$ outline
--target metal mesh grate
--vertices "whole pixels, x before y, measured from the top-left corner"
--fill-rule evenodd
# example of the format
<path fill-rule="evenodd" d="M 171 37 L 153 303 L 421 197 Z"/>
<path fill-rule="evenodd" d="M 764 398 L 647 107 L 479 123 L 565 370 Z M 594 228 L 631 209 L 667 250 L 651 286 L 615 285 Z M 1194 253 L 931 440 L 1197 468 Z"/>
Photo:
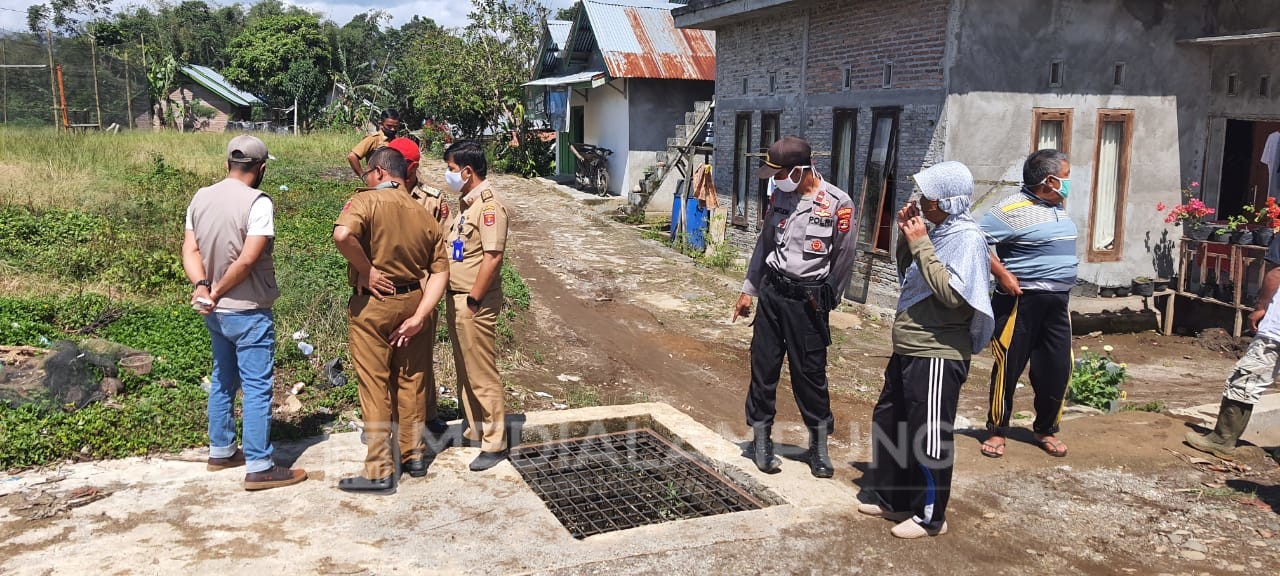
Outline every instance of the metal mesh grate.
<path fill-rule="evenodd" d="M 518 447 L 511 452 L 510 461 L 563 525 L 578 539 L 597 534 L 674 520 L 694 518 L 764 508 L 763 504 L 718 473 L 691 457 L 648 429 Z"/>

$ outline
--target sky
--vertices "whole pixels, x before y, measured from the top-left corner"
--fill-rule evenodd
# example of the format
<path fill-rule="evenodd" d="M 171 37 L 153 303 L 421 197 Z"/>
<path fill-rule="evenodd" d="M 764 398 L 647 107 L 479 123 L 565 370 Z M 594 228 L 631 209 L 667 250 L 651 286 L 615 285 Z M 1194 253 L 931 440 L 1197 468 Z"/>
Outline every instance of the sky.
<path fill-rule="evenodd" d="M 392 16 L 392 26 L 399 26 L 416 15 L 431 18 L 441 25 L 447 27 L 458 27 L 466 24 L 466 19 L 472 4 L 465 0 L 365 0 L 358 2 L 335 0 L 285 0 L 285 3 L 324 13 L 329 19 L 341 25 L 349 21 L 354 15 L 374 9 L 386 11 Z M 26 10 L 31 5 L 44 3 L 48 0 L 5 0 L 0 9 L 0 28 L 11 31 L 26 31 Z M 146 0 L 114 0 L 112 10 L 119 10 L 132 5 L 146 5 Z M 553 10 L 571 5 L 574 0 L 542 0 L 544 4 Z M 204 0 L 211 5 L 222 5 L 236 3 L 228 0 Z M 241 4 L 254 4 L 256 0 L 244 0 Z M 181 0 L 170 0 L 176 4 Z"/>

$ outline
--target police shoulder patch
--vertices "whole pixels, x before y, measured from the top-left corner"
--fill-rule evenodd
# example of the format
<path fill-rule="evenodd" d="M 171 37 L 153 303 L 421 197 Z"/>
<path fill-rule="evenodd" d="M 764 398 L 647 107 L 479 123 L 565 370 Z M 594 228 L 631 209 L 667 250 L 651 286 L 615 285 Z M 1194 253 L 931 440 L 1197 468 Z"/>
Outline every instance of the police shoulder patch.
<path fill-rule="evenodd" d="M 439 207 L 439 219 L 443 221 L 449 217 L 450 210 L 448 204 L 442 201 Z"/>
<path fill-rule="evenodd" d="M 842 233 L 849 232 L 851 228 L 851 222 L 853 211 L 851 207 L 839 208 L 836 213 L 837 217 L 837 230 Z"/>
<path fill-rule="evenodd" d="M 496 212 L 493 208 L 488 208 L 482 213 L 483 218 L 483 222 L 485 226 L 494 226 L 496 222 Z"/>

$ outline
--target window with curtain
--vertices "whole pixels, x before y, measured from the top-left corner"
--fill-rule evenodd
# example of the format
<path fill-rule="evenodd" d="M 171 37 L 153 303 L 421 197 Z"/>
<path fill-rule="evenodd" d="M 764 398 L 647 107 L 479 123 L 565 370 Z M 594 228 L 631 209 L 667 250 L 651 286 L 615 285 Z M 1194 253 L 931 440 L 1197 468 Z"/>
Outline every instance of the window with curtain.
<path fill-rule="evenodd" d="M 869 148 L 861 202 L 858 207 L 860 223 L 859 240 L 877 250 L 888 251 L 892 232 L 891 228 L 896 176 L 896 151 L 899 111 L 895 109 L 875 110 L 873 115 L 871 140 Z"/>
<path fill-rule="evenodd" d="M 780 125 L 780 112 L 764 112 L 761 117 L 761 131 L 759 143 L 759 153 L 765 153 L 772 144 L 779 139 Z M 757 186 L 758 204 L 758 221 L 763 222 L 769 201 L 768 196 L 768 180 L 760 179 Z"/>
<path fill-rule="evenodd" d="M 1070 154 L 1071 109 L 1055 109 L 1035 108 L 1033 112 L 1032 146 L 1031 152 L 1044 149 L 1054 149 Z"/>
<path fill-rule="evenodd" d="M 744 227 L 748 226 L 747 213 L 747 196 L 752 170 L 751 159 L 746 155 L 750 152 L 751 112 L 741 113 L 736 116 L 735 131 L 734 170 L 734 183 L 732 201 L 732 223 L 736 226 Z"/>
<path fill-rule="evenodd" d="M 1122 243 L 1124 204 L 1127 181 L 1128 161 L 1132 122 L 1132 111 L 1104 111 L 1099 112 L 1098 135 L 1089 240 L 1089 251 L 1094 260 L 1105 260 L 1118 259 Z"/>
<path fill-rule="evenodd" d="M 856 110 L 835 110 L 834 115 L 832 142 L 832 181 L 839 188 L 847 192 L 852 191 L 852 184 L 855 148 L 856 121 L 857 115 Z"/>

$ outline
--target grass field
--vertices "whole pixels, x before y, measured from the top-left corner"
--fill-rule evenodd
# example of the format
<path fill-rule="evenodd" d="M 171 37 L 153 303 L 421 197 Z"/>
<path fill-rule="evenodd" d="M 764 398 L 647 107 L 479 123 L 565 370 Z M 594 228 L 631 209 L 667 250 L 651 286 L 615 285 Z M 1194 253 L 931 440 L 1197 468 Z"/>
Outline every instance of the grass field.
<path fill-rule="evenodd" d="M 66 458 L 116 457 L 200 445 L 204 440 L 204 394 L 198 384 L 212 366 L 203 321 L 186 304 L 190 291 L 179 258 L 184 210 L 195 190 L 223 178 L 227 135 L 135 132 L 131 133 L 66 135 L 39 129 L 0 129 L 0 345 L 39 345 L 47 341 L 103 337 L 156 355 L 154 373 L 129 381 L 119 406 L 96 405 L 75 413 L 47 402 L 12 408 L 0 401 L 0 468 L 26 467 Z M 346 165 L 345 155 L 359 135 L 318 134 L 301 137 L 262 135 L 273 156 L 262 187 L 276 203 L 276 268 L 282 295 L 275 307 L 277 346 L 276 390 L 287 389 L 293 382 L 305 382 L 304 411 L 272 429 L 278 438 L 314 434 L 358 405 L 352 370 L 348 386 L 327 390 L 317 385 L 321 363 L 334 357 L 346 358 L 346 303 L 345 262 L 331 243 L 332 223 L 357 182 Z M 503 270 L 508 293 L 524 294 L 514 303 L 527 305 L 527 289 L 512 270 Z M 289 335 L 305 329 L 316 353 L 303 357 Z"/>

